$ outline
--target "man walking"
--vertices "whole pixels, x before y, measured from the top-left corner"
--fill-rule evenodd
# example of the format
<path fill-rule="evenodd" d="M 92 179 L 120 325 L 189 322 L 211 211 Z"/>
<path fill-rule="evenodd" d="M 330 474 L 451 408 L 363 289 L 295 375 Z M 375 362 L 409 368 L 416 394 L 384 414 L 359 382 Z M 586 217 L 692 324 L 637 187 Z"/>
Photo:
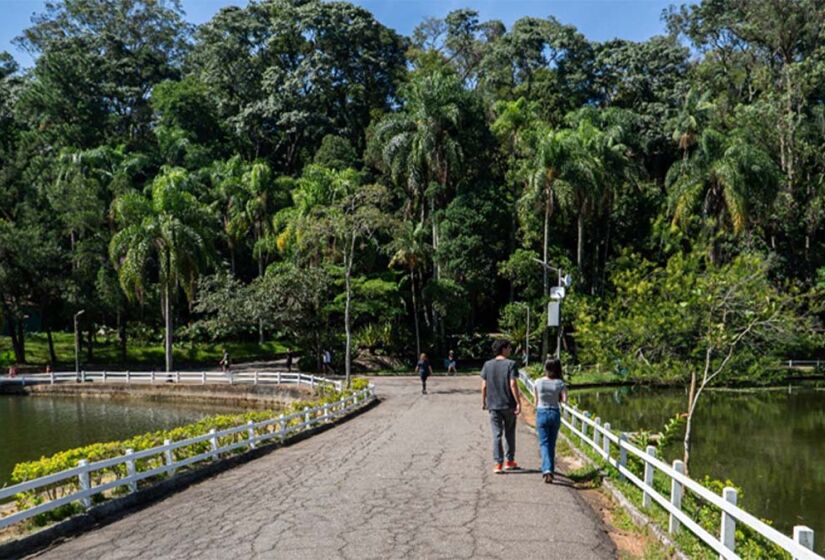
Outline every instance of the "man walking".
<path fill-rule="evenodd" d="M 493 440 L 494 473 L 499 474 L 506 470 L 516 470 L 520 468 L 515 461 L 515 439 L 516 417 L 520 412 L 520 394 L 517 386 L 518 370 L 515 362 L 509 359 L 511 351 L 511 344 L 508 340 L 500 339 L 494 342 L 493 347 L 495 358 L 487 361 L 484 365 L 481 372 L 482 383 L 481 387 L 482 401 L 482 408 L 489 411 Z M 504 440 L 504 449 L 502 449 L 502 436 Z"/>

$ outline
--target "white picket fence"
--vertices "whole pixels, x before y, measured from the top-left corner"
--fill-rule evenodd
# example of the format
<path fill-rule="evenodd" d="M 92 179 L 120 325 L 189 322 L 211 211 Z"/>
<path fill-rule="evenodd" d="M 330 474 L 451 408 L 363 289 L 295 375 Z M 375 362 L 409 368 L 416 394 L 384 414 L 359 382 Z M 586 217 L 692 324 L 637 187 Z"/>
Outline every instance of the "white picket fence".
<path fill-rule="evenodd" d="M 177 470 L 203 461 L 215 461 L 224 455 L 240 449 L 250 450 L 273 440 L 282 441 L 293 434 L 322 424 L 329 423 L 365 405 L 375 399 L 374 384 L 338 401 L 310 408 L 288 415 L 284 415 L 258 422 L 253 421 L 220 431 L 212 429 L 207 433 L 185 440 L 175 441 L 165 440 L 163 445 L 135 452 L 128 448 L 122 456 L 94 462 L 80 460 L 76 467 L 0 489 L 0 504 L 20 493 L 35 491 L 41 497 L 45 498 L 44 491 L 63 484 L 78 490 L 23 510 L 18 510 L 0 519 L 0 529 L 73 502 L 79 502 L 87 509 L 91 508 L 93 496 L 125 485 L 129 493 L 137 491 L 139 482 L 152 477 L 173 476 Z M 109 475 L 119 465 L 125 465 L 126 476 L 119 476 L 96 485 L 92 484 L 91 474 L 106 468 Z M 208 450 L 176 461 L 174 451 L 209 442 Z M 138 460 L 160 459 L 161 465 L 147 470 L 140 470 Z M 220 446 L 219 439 L 231 437 L 228 443 Z"/>
<path fill-rule="evenodd" d="M 24 385 L 88 382 L 140 384 L 172 383 L 191 384 L 291 384 L 314 386 L 331 386 L 340 391 L 342 387 L 342 382 L 329 380 L 325 378 L 303 373 L 256 371 L 250 372 L 182 371 L 169 372 L 143 371 L 82 371 L 78 373 L 71 371 L 19 375 L 15 377 L 0 376 L 0 383 L 7 383 Z"/>
<path fill-rule="evenodd" d="M 629 442 L 627 434 L 612 432 L 610 423 L 603 423 L 599 417 L 593 418 L 590 412 L 579 411 L 577 407 L 561 405 L 562 422 L 582 443 L 587 445 L 609 464 L 618 470 L 621 476 L 643 491 L 643 507 L 649 507 L 654 501 L 670 514 L 668 531 L 673 534 L 685 527 L 725 559 L 738 559 L 736 552 L 735 531 L 737 522 L 743 524 L 784 550 L 795 560 L 823 560 L 823 557 L 813 552 L 814 531 L 806 526 L 795 526 L 791 538 L 738 507 L 736 489 L 728 487 L 724 488 L 721 497 L 684 474 L 684 463 L 676 459 L 670 466 L 656 457 L 656 448 L 650 445 L 644 451 Z M 682 499 L 686 490 L 720 510 L 721 527 L 719 536 L 713 535 L 686 514 L 681 507 Z M 653 481 L 655 472 L 663 474 L 670 481 L 670 496 L 664 496 L 654 488 Z M 641 479 L 628 468 L 628 453 L 644 464 L 644 475 Z M 533 381 L 522 371 L 521 378 L 526 388 L 532 393 Z"/>

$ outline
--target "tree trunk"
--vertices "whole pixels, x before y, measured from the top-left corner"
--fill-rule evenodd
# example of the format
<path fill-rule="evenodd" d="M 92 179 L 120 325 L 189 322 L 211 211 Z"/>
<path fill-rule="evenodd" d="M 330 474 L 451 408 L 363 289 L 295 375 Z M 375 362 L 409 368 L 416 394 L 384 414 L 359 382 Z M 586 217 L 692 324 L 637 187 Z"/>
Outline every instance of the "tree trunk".
<path fill-rule="evenodd" d="M 258 323 L 258 341 L 259 345 L 264 345 L 264 335 L 263 318 L 259 316 Z M 259 278 L 263 277 L 263 262 L 261 257 L 259 255 L 258 262 L 258 266 Z"/>
<path fill-rule="evenodd" d="M 345 284 L 346 292 L 345 315 L 346 347 L 345 354 L 345 365 L 346 387 L 350 389 L 351 383 L 351 316 L 351 277 L 352 265 L 354 260 L 355 240 L 355 235 L 353 234 L 350 242 L 349 251 L 349 257 L 345 256 L 346 264 Z"/>
<path fill-rule="evenodd" d="M 692 369 L 691 374 L 691 378 L 688 396 L 688 400 L 686 428 L 683 445 L 684 450 L 683 460 L 687 474 L 690 454 L 690 439 L 692 424 L 692 419 L 694 407 L 694 403 L 696 392 L 696 384 L 697 380 L 696 371 Z"/>
<path fill-rule="evenodd" d="M 551 211 L 551 199 L 546 195 L 545 206 L 544 226 L 543 239 L 543 262 L 545 266 L 543 266 L 543 305 L 546 305 L 549 294 L 549 272 L 546 265 L 548 264 L 549 236 L 549 227 Z M 542 328 L 542 350 L 541 352 L 543 362 L 549 352 L 549 332 L 545 324 Z"/>
<path fill-rule="evenodd" d="M 93 362 L 94 354 L 93 350 L 94 344 L 93 345 L 94 337 L 94 324 L 90 321 L 87 333 L 87 349 L 86 347 L 87 358 L 86 360 L 89 365 Z"/>
<path fill-rule="evenodd" d="M 414 269 L 410 269 L 410 274 L 412 301 L 416 343 L 416 356 L 420 356 L 421 352 L 420 335 L 418 312 L 416 293 L 416 286 Z"/>
<path fill-rule="evenodd" d="M 50 365 L 54 368 L 57 362 L 57 359 L 53 341 L 52 331 L 51 327 L 47 322 L 46 328 L 47 338 L 48 344 L 49 358 Z"/>
<path fill-rule="evenodd" d="M 166 372 L 171 372 L 173 363 L 172 346 L 172 317 L 171 294 L 171 287 L 168 280 L 167 281 L 164 288 L 163 305 L 163 312 L 165 323 L 165 368 Z"/>
<path fill-rule="evenodd" d="M 26 363 L 25 348 L 25 343 L 22 331 L 19 327 L 20 321 L 16 321 L 8 311 L 7 307 L 5 315 L 7 321 L 16 363 L 21 364 Z"/>
<path fill-rule="evenodd" d="M 580 209 L 577 220 L 577 266 L 579 270 L 579 274 L 583 275 L 583 240 L 584 220 L 584 216 L 583 209 Z"/>
<path fill-rule="evenodd" d="M 117 315 L 118 345 L 119 347 L 119 359 L 121 363 L 125 363 L 127 360 L 127 343 L 126 324 L 126 320 L 123 316 L 122 311 L 118 308 Z"/>

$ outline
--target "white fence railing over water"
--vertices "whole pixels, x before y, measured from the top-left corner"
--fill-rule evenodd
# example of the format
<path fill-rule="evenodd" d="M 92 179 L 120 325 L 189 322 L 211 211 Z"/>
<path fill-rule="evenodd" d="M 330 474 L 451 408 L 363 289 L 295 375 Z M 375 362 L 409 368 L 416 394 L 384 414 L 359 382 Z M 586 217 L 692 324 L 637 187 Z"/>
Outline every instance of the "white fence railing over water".
<path fill-rule="evenodd" d="M 668 532 L 675 533 L 683 526 L 725 559 L 737 559 L 735 536 L 736 523 L 741 523 L 790 554 L 794 560 L 823 560 L 823 557 L 813 552 L 814 531 L 806 526 L 794 526 L 793 539 L 784 534 L 740 508 L 736 504 L 736 489 L 728 487 L 719 496 L 684 474 L 684 463 L 677 460 L 668 465 L 656 457 L 656 448 L 650 445 L 644 451 L 629 442 L 627 434 L 613 432 L 609 423 L 602 424 L 601 418 L 592 418 L 590 413 L 567 405 L 562 405 L 562 424 L 610 465 L 618 470 L 621 476 L 643 491 L 643 506 L 649 507 L 654 501 L 669 514 Z M 719 537 L 713 535 L 686 514 L 680 507 L 685 490 L 720 510 L 721 527 Z M 670 496 L 664 496 L 653 487 L 654 472 L 662 473 L 670 482 Z M 628 468 L 628 453 L 640 460 L 644 468 L 643 480 Z M 533 381 L 522 371 L 521 379 L 532 394 Z"/>
<path fill-rule="evenodd" d="M 88 382 L 140 384 L 158 384 L 171 382 L 185 384 L 292 384 L 314 386 L 331 386 L 340 391 L 342 387 L 342 381 L 335 381 L 305 373 L 255 371 L 251 372 L 182 371 L 167 372 L 145 371 L 141 372 L 123 371 L 95 371 L 63 372 L 24 374 L 13 377 L 0 375 L 0 383 L 8 383 L 24 385 Z"/>
<path fill-rule="evenodd" d="M 216 461 L 223 455 L 242 449 L 250 450 L 272 440 L 283 441 L 292 434 L 334 421 L 367 404 L 375 399 L 374 385 L 370 384 L 367 388 L 356 392 L 340 400 L 258 422 L 253 421 L 220 431 L 212 429 L 207 433 L 188 439 L 176 441 L 165 440 L 163 445 L 134 452 L 129 448 L 120 456 L 90 463 L 85 460 L 79 461 L 76 467 L 0 489 L 0 504 L 20 493 L 50 490 L 62 483 L 71 490 L 77 490 L 51 500 L 12 513 L 0 519 L 0 529 L 73 502 L 80 502 L 85 509 L 91 508 L 93 496 L 125 486 L 130 494 L 138 490 L 138 482 L 157 476 L 172 477 L 177 470 L 204 461 Z M 98 484 L 93 484 L 91 474 L 106 469 L 107 473 L 119 472 L 112 469 L 125 465 L 126 476 L 116 476 L 111 480 L 103 480 Z M 179 460 L 175 458 L 175 451 L 208 442 L 207 450 Z M 145 463 L 154 458 L 160 465 L 141 471 L 139 461 Z M 229 438 L 229 442 L 220 445 L 220 438 Z M 321 384 L 323 378 L 316 378 L 315 383 Z"/>

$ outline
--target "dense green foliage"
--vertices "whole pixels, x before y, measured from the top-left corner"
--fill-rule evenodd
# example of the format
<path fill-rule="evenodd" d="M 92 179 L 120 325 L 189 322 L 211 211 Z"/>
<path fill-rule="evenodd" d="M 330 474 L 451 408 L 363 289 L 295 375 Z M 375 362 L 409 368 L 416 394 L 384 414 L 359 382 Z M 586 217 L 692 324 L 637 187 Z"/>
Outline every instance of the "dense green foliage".
<path fill-rule="evenodd" d="M 36 56 L 33 68 L 21 72 L 8 54 L 0 54 L 0 313 L 17 362 L 26 362 L 25 329 L 64 330 L 81 308 L 87 360 L 92 360 L 93 333 L 104 326 L 117 330 L 124 361 L 130 329 L 164 330 L 169 368 L 173 337 L 199 341 L 275 339 L 301 350 L 305 366 L 317 366 L 320 350 L 331 347 L 339 364 L 378 353 L 409 356 L 424 350 L 439 358 L 455 347 L 460 358 L 481 357 L 471 340 L 501 328 L 520 342 L 526 334 L 526 305 L 532 312 L 531 350 L 534 359 L 554 350 L 544 311 L 554 279 L 534 261 L 539 258 L 571 272 L 575 282 L 564 309 L 565 348 L 574 361 L 603 368 L 684 379 L 709 354 L 713 371 L 745 323 L 732 321 L 713 331 L 713 302 L 696 291 L 746 286 L 736 305 L 739 320 L 760 312 L 782 328 L 765 329 L 734 344 L 736 369 L 749 375 L 773 357 L 812 354 L 819 343 L 810 336 L 825 286 L 825 1 L 705 1 L 669 10 L 663 15 L 666 33 L 641 43 L 619 40 L 595 42 L 554 19 L 520 18 L 509 29 L 466 8 L 421 23 L 410 37 L 399 36 L 361 8 L 342 2 L 271 0 L 223 9 L 202 26 L 188 26 L 177 0 L 58 0 L 37 16 L 17 40 Z"/>

